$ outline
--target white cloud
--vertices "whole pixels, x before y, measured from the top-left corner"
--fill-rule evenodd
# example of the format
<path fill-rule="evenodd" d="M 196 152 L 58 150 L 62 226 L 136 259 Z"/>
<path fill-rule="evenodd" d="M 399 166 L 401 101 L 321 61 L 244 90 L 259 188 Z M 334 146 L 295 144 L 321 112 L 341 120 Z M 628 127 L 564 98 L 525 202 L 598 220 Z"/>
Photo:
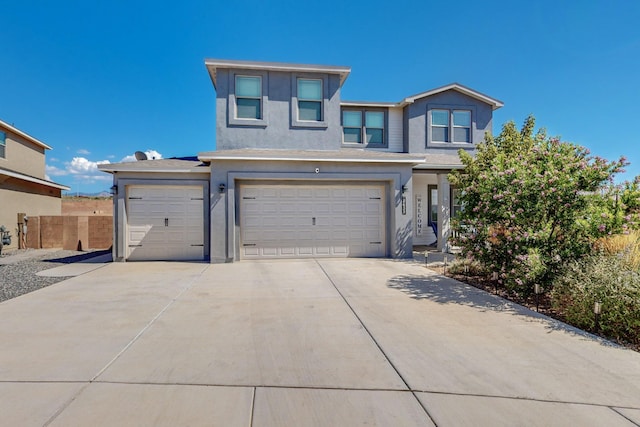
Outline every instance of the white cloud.
<path fill-rule="evenodd" d="M 156 159 L 163 159 L 162 154 L 154 150 L 149 149 L 145 151 L 144 152 L 149 160 Z M 137 161 L 134 154 L 125 157 L 120 161 L 122 162 L 133 162 Z"/>
<path fill-rule="evenodd" d="M 46 165 L 45 168 L 45 172 L 47 176 L 64 176 L 69 174 L 69 172 L 65 170 L 59 168 L 55 166 L 50 165 Z"/>
<path fill-rule="evenodd" d="M 85 149 L 79 149 L 78 151 L 77 149 L 77 154 L 85 155 L 89 155 L 90 153 L 91 152 Z"/>
<path fill-rule="evenodd" d="M 98 162 L 91 161 L 83 157 L 74 157 L 71 162 L 66 164 L 68 172 L 74 175 L 91 175 L 98 172 L 98 165 L 102 164 L 106 164 L 111 163 L 107 160 L 97 161 Z"/>

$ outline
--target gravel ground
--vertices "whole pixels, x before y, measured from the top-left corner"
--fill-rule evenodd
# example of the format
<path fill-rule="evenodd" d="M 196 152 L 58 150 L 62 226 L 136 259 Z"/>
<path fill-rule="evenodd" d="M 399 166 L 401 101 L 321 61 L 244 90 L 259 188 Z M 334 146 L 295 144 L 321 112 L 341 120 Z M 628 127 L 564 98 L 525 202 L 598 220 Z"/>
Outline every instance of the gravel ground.
<path fill-rule="evenodd" d="M 84 252 L 65 250 L 59 250 L 51 252 L 44 252 L 37 254 L 32 258 L 12 264 L 0 265 L 0 302 L 28 293 L 61 281 L 68 279 L 70 277 L 45 277 L 37 276 L 35 273 L 85 259 L 108 252 L 109 251 L 94 251 Z M 4 259 L 16 254 L 31 251 L 28 249 L 11 251 L 6 254 L 3 252 L 1 256 Z"/>

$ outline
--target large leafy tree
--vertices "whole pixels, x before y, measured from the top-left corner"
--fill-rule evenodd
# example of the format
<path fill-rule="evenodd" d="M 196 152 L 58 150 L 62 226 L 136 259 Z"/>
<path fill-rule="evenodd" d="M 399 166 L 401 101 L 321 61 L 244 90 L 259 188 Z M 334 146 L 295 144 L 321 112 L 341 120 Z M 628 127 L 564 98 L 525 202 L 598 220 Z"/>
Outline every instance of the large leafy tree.
<path fill-rule="evenodd" d="M 592 157 L 587 149 L 546 135 L 544 130 L 535 131 L 535 118 L 529 115 L 520 131 L 513 122 L 506 123 L 497 137 L 487 135 L 484 142 L 478 145 L 475 157 L 462 150 L 459 154 L 464 165 L 464 170 L 452 172 L 449 177 L 452 184 L 461 189 L 461 201 L 465 208 L 453 222 L 454 230 L 459 231 L 453 243 L 461 247 L 464 255 L 477 261 L 490 273 L 498 273 L 498 282 L 522 294 L 531 293 L 534 283 L 548 284 L 567 261 L 575 260 L 590 250 L 593 236 L 584 221 L 588 213 L 589 203 L 587 195 L 593 194 L 609 181 L 625 164 L 624 158 L 611 163 L 599 157 Z"/>

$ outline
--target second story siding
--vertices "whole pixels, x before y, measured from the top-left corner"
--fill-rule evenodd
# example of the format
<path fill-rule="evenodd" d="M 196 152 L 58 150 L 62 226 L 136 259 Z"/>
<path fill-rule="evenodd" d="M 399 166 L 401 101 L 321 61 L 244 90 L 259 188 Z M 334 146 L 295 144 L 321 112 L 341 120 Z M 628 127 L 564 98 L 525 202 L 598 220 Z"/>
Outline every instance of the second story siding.
<path fill-rule="evenodd" d="M 45 179 L 45 149 L 50 148 L 42 143 L 27 135 L 23 136 L 16 129 L 11 126 L 5 125 L 4 122 L 0 122 L 0 143 L 3 147 L 0 151 L 0 167 L 27 175 L 42 179 Z"/>
<path fill-rule="evenodd" d="M 310 150 L 339 150 L 341 145 L 342 129 L 340 123 L 340 87 L 346 76 L 335 71 L 331 67 L 311 69 L 303 67 L 297 69 L 293 66 L 280 69 L 236 67 L 232 63 L 227 66 L 215 65 L 215 80 L 217 97 L 216 104 L 216 141 L 218 150 L 246 148 Z M 240 86 L 247 83 L 247 92 Z"/>
<path fill-rule="evenodd" d="M 414 100 L 404 107 L 404 149 L 410 153 L 451 153 L 461 149 L 473 150 L 477 144 L 483 141 L 486 131 L 491 133 L 493 105 L 453 89 L 440 92 Z"/>

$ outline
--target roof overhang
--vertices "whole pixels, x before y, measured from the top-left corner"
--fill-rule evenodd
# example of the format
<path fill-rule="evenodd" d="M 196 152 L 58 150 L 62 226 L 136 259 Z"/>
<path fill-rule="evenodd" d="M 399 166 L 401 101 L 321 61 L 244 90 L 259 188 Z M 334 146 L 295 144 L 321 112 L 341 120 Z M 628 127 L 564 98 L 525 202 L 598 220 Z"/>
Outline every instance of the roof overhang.
<path fill-rule="evenodd" d="M 266 161 L 313 162 L 352 163 L 375 163 L 398 164 L 408 164 L 417 165 L 425 162 L 424 156 L 399 153 L 392 153 L 369 151 L 357 149 L 348 149 L 336 151 L 314 151 L 292 150 L 264 150 L 241 149 L 237 150 L 225 150 L 200 153 L 197 157 L 202 161 L 207 162 L 221 160 L 250 161 Z"/>
<path fill-rule="evenodd" d="M 148 160 L 132 162 L 112 163 L 107 163 L 98 165 L 98 169 L 103 172 L 110 173 L 124 172 L 143 173 L 209 173 L 208 166 L 198 161 L 183 160 L 177 159 L 158 159 L 156 160 Z"/>
<path fill-rule="evenodd" d="M 70 190 L 70 187 L 50 181 L 27 175 L 21 173 L 0 168 L 0 176 L 4 176 L 10 178 L 15 178 L 20 180 L 29 182 L 41 185 L 66 191 Z"/>
<path fill-rule="evenodd" d="M 441 93 L 449 90 L 453 90 L 473 98 L 491 105 L 493 110 L 495 110 L 504 106 L 503 102 L 497 99 L 488 96 L 458 83 L 452 83 L 447 85 L 424 92 L 408 97 L 401 101 L 398 105 L 399 107 L 403 107 L 423 98 Z"/>
<path fill-rule="evenodd" d="M 217 88 L 217 73 L 218 69 L 231 69 L 273 71 L 287 72 L 314 73 L 336 74 L 340 76 L 340 85 L 342 85 L 352 70 L 350 67 L 342 66 L 333 66 L 271 62 L 247 61 L 215 59 L 205 59 L 205 65 L 208 71 L 214 86 Z"/>
<path fill-rule="evenodd" d="M 341 101 L 340 105 L 344 107 L 367 107 L 390 108 L 402 108 L 417 101 L 422 98 L 438 94 L 449 90 L 453 90 L 488 104 L 495 110 L 504 106 L 503 102 L 457 83 L 453 83 L 448 85 L 437 88 L 408 97 L 397 103 L 391 102 L 352 101 Z"/>
<path fill-rule="evenodd" d="M 39 140 L 35 138 L 7 123 L 1 120 L 0 121 L 0 128 L 4 128 L 10 132 L 15 134 L 36 145 L 42 148 L 47 149 L 51 149 L 51 147 Z"/>

